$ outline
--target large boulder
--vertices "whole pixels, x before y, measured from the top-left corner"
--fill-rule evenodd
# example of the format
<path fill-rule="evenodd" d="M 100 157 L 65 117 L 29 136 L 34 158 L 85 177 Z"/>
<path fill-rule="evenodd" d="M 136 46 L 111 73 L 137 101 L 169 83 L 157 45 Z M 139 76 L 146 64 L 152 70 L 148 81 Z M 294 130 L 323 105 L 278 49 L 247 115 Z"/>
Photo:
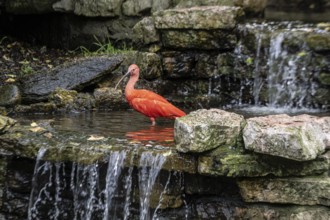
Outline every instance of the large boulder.
<path fill-rule="evenodd" d="M 104 17 L 113 17 L 117 16 L 121 14 L 122 0 L 100 0 L 96 1 L 92 0 L 75 0 L 74 3 L 74 13 L 78 15 L 81 15 L 91 17 L 95 17 L 99 16 Z"/>
<path fill-rule="evenodd" d="M 123 58 L 119 57 L 92 57 L 84 59 L 59 67 L 52 71 L 47 73 L 42 73 L 29 76 L 21 80 L 21 85 L 22 97 L 23 101 L 28 102 L 37 102 L 46 100 L 51 92 L 55 91 L 56 88 L 60 88 L 70 90 L 81 90 L 87 86 L 93 85 L 100 81 L 101 79 L 110 74 L 121 64 Z"/>
<path fill-rule="evenodd" d="M 52 7 L 52 6 L 57 0 L 28 0 L 30 1 L 24 0 L 26 1 L 18 0 L 8 0 L 10 1 L 5 1 L 5 3 L 6 11 L 11 13 L 18 14 L 32 14 L 47 13 L 52 12 L 54 11 Z"/>
<path fill-rule="evenodd" d="M 319 205 L 330 206 L 330 177 L 314 177 L 312 178 L 301 178 L 275 179 L 269 178 L 255 179 L 251 180 L 246 179 L 238 182 L 243 199 L 247 202 L 262 202 L 273 203 L 288 204 L 311 205 Z"/>
<path fill-rule="evenodd" d="M 326 146 L 327 138 L 321 124 L 317 122 L 318 118 L 307 115 L 303 115 L 291 117 L 287 115 L 283 114 L 281 115 L 274 115 L 262 117 L 258 117 L 247 119 L 247 124 L 243 131 L 243 137 L 246 149 L 259 153 L 287 158 L 292 160 L 303 161 L 313 160 L 313 159 L 325 152 Z"/>
<path fill-rule="evenodd" d="M 208 110 L 202 109 L 191 113 L 185 117 L 177 118 L 174 125 L 176 146 L 177 150 L 181 152 L 186 152 L 199 153 L 208 151 L 220 147 L 226 148 L 238 145 L 241 139 L 241 131 L 245 121 L 243 116 L 218 109 L 212 109 Z"/>

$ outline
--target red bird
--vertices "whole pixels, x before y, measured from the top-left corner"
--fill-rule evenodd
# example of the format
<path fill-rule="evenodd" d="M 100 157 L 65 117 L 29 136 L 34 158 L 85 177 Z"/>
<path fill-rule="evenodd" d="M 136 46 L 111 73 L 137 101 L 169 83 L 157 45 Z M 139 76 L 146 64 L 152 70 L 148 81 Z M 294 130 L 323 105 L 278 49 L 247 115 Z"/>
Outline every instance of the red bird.
<path fill-rule="evenodd" d="M 128 72 L 120 79 L 115 88 L 116 89 L 118 85 L 123 79 L 126 75 L 130 74 L 130 78 L 127 84 L 125 89 L 125 93 L 126 99 L 132 108 L 150 118 L 152 125 L 155 125 L 155 118 L 159 117 L 163 117 L 173 119 L 187 115 L 183 111 L 174 106 L 163 97 L 151 91 L 142 89 L 135 89 L 134 87 L 139 78 L 139 74 L 140 70 L 136 64 L 131 64 L 128 69 Z"/>

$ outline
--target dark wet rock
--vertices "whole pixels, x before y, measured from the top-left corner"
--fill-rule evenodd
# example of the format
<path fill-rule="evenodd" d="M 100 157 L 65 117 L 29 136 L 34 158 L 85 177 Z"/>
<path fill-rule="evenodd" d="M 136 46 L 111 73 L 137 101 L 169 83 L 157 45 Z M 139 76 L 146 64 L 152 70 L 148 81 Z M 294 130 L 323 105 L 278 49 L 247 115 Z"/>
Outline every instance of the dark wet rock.
<path fill-rule="evenodd" d="M 63 89 L 74 90 L 79 91 L 100 81 L 105 76 L 110 74 L 119 66 L 122 61 L 122 57 L 116 56 L 118 57 L 95 57 L 83 59 L 77 61 L 57 68 L 49 73 L 42 73 L 33 75 L 25 78 L 21 80 L 21 84 L 22 98 L 24 102 L 35 102 L 42 101 L 47 99 L 49 94 L 53 92 L 58 87 Z"/>
<path fill-rule="evenodd" d="M 95 17 L 99 16 L 106 17 L 114 17 L 120 15 L 122 3 L 122 1 L 115 0 L 104 0 L 96 2 L 93 0 L 77 0 L 75 1 L 74 2 L 74 13 L 77 15 L 81 15 L 89 17 Z"/>
<path fill-rule="evenodd" d="M 199 110 L 190 113 L 186 116 L 176 119 L 174 129 L 176 145 L 177 150 L 182 152 L 199 153 L 208 151 L 217 148 L 221 148 L 234 147 L 241 144 L 241 131 L 245 122 L 243 116 L 217 109 L 211 109 L 209 110 Z"/>
<path fill-rule="evenodd" d="M 247 119 L 247 124 L 243 131 L 244 144 L 246 149 L 259 153 L 282 157 L 289 159 L 300 161 L 306 161 L 315 159 L 318 156 L 324 153 L 326 147 L 325 142 L 327 141 L 327 137 L 321 126 L 322 123 L 318 123 L 318 118 L 313 116 L 305 115 L 295 116 L 291 117 L 283 114 L 281 115 L 275 115 L 262 117 L 258 117 Z M 320 120 L 325 120 L 321 118 Z"/>
<path fill-rule="evenodd" d="M 51 0 L 39 1 L 41 0 L 35 1 L 26 1 L 16 0 L 12 0 L 10 1 L 6 1 L 5 5 L 6 7 L 6 11 L 16 14 L 33 14 L 46 13 L 53 12 L 53 10 L 52 5 L 58 0 Z"/>
<path fill-rule="evenodd" d="M 323 177 L 299 178 L 290 178 L 284 179 L 280 178 L 278 179 L 266 178 L 247 180 L 238 181 L 242 197 L 247 202 L 263 202 L 283 204 L 315 205 L 319 205 L 330 206 L 330 177 L 325 176 Z"/>
<path fill-rule="evenodd" d="M 12 106 L 19 103 L 21 99 L 21 95 L 19 89 L 16 85 L 10 85 L 10 84 L 8 85 L 0 86 L 0 106 Z"/>
<path fill-rule="evenodd" d="M 188 30 L 184 31 L 178 30 L 162 30 L 162 42 L 165 48 L 188 49 L 220 50 L 225 50 L 234 49 L 235 45 L 237 44 L 237 40 L 236 35 L 230 32 L 219 30 L 211 31 L 213 32 L 202 30 Z"/>

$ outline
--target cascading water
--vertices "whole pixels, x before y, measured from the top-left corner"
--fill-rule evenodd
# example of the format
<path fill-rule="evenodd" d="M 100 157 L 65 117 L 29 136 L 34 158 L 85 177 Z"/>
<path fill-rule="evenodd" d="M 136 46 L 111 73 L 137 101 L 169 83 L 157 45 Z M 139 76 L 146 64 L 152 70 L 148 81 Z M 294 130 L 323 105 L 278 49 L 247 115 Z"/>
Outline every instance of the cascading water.
<path fill-rule="evenodd" d="M 257 107 L 267 106 L 268 110 L 289 112 L 300 111 L 312 111 L 313 108 L 319 108 L 319 104 L 314 103 L 313 97 L 315 96 L 318 86 L 317 79 L 320 70 L 315 66 L 315 56 L 306 43 L 309 34 L 321 31 L 311 25 L 288 23 L 263 23 L 259 24 L 255 23 L 248 24 L 241 28 L 243 39 L 237 46 L 234 53 L 235 55 L 236 63 L 248 63 L 248 66 L 252 66 L 251 62 L 253 59 L 253 67 L 251 79 L 251 90 L 252 98 L 251 102 Z M 248 83 L 242 81 L 241 86 L 242 91 L 248 84 Z M 242 105 L 242 95 L 241 93 L 237 105 Z M 251 46 L 251 39 L 255 39 L 254 46 Z M 239 65 L 235 64 L 235 69 L 239 72 Z M 242 44 L 245 48 L 241 50 Z M 249 40 L 244 39 L 245 36 Z"/>
<path fill-rule="evenodd" d="M 150 197 L 152 193 L 153 187 L 160 171 L 166 159 L 165 155 L 146 152 L 141 153 L 138 167 L 140 167 L 138 172 L 134 172 L 133 158 L 137 156 L 135 150 L 131 151 L 130 157 L 128 157 L 128 151 L 115 151 L 110 154 L 107 162 L 107 166 L 98 163 L 87 165 L 72 163 L 72 165 L 62 162 L 51 162 L 42 160 L 47 150 L 42 149 L 39 153 L 35 167 L 33 182 L 30 198 L 28 218 L 33 219 L 124 219 L 138 218 L 141 219 L 154 219 L 157 213 L 157 209 L 151 214 L 149 209 Z M 139 203 L 134 205 L 134 195 L 139 195 Z M 134 206 L 138 205 L 140 211 L 136 211 Z M 166 190 L 167 183 L 164 190 Z"/>

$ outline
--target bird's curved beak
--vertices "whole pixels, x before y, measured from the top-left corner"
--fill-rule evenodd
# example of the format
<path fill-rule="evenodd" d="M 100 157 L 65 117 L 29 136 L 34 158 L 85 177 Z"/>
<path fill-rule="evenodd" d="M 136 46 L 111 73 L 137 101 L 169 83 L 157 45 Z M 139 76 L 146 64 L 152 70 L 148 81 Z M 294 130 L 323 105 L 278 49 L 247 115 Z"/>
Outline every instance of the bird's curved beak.
<path fill-rule="evenodd" d="M 128 72 L 124 74 L 124 75 L 118 82 L 115 87 L 115 91 L 116 90 L 118 86 L 125 77 L 130 74 L 130 71 L 128 71 Z"/>

